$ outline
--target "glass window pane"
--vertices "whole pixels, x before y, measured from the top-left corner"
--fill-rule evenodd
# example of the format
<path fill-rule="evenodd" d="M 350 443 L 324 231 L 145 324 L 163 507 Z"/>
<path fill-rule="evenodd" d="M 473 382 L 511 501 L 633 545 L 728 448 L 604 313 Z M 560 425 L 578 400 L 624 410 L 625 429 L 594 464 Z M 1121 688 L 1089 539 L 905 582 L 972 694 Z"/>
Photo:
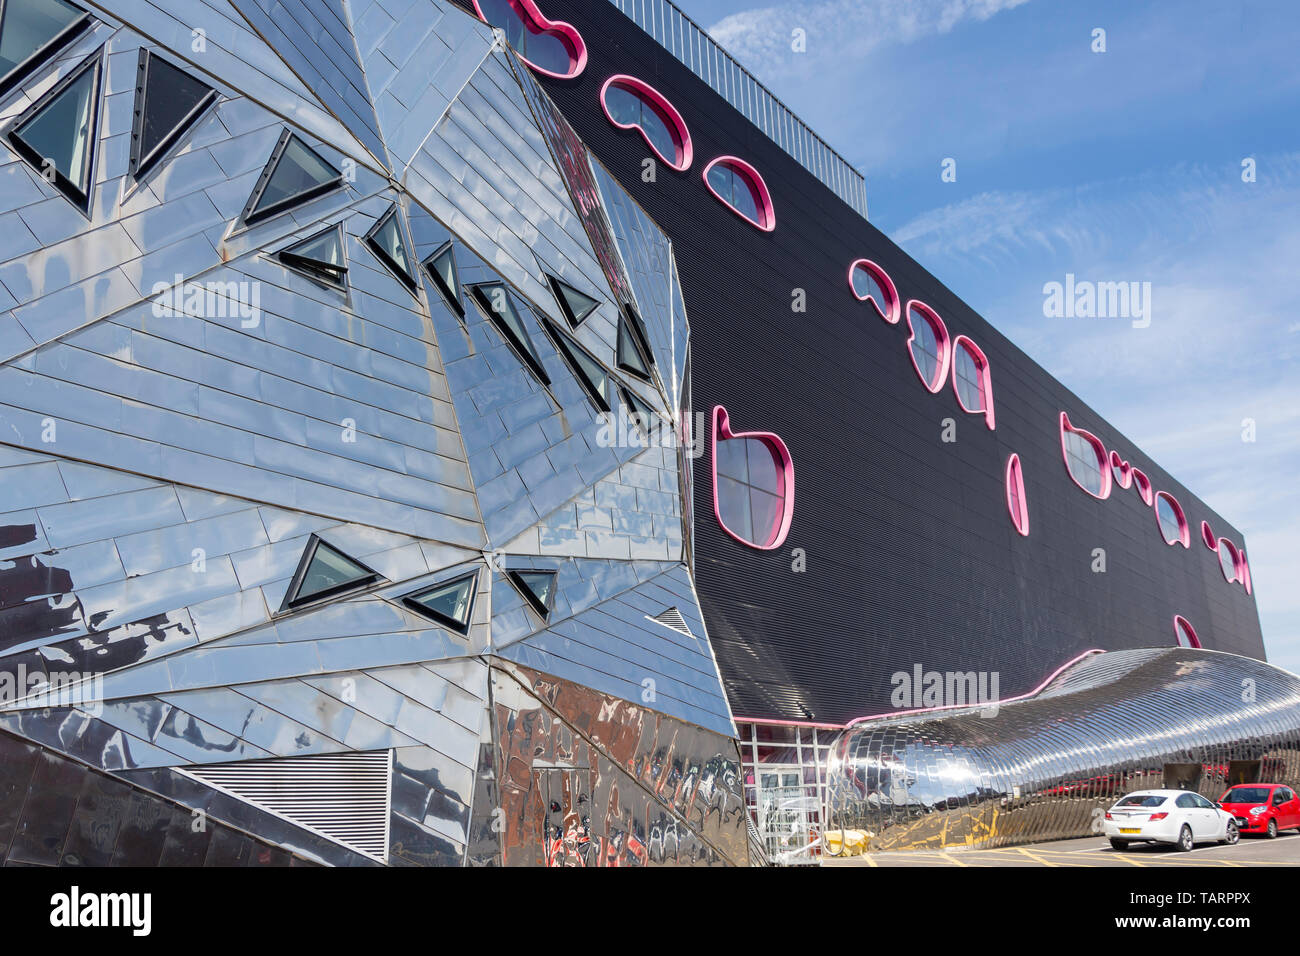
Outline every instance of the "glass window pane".
<path fill-rule="evenodd" d="M 780 463 L 767 442 L 757 439 L 745 439 L 749 471 L 748 484 L 775 495 L 780 495 L 783 490 L 783 476 Z"/>
<path fill-rule="evenodd" d="M 1222 572 L 1226 580 L 1230 582 L 1236 580 L 1236 563 L 1229 545 L 1226 541 L 1221 541 L 1218 546 L 1218 551 Z"/>
<path fill-rule="evenodd" d="M 724 199 L 731 200 L 732 186 L 733 173 L 721 163 L 711 166 L 708 172 L 708 180 L 713 189 Z"/>
<path fill-rule="evenodd" d="M 62 0 L 28 0 L 21 2 L 11 0 L 4 4 L 3 19 L 0 23 L 0 78 L 4 77 L 53 39 L 82 15 L 82 11 Z"/>
<path fill-rule="evenodd" d="M 408 276 L 412 274 L 407 259 L 406 252 L 397 217 L 393 212 L 371 238 L 371 241 L 386 255 Z"/>
<path fill-rule="evenodd" d="M 760 221 L 759 205 L 752 188 L 744 177 L 733 173 L 733 184 L 732 205 L 745 217 L 756 223 Z"/>
<path fill-rule="evenodd" d="M 1161 495 L 1156 498 L 1156 509 L 1158 522 L 1162 535 L 1167 543 L 1172 544 L 1180 540 L 1181 536 L 1180 523 L 1175 509 L 1167 497 Z"/>
<path fill-rule="evenodd" d="M 93 122 L 93 101 L 99 74 L 96 68 L 86 70 L 38 113 L 15 130 L 15 134 L 44 160 L 52 161 L 54 168 L 83 193 L 88 191 L 90 172 L 90 133 Z"/>
<path fill-rule="evenodd" d="M 718 441 L 716 447 L 716 462 L 718 474 L 728 476 L 743 481 L 748 481 L 747 449 L 745 440 L 736 439 Z"/>
<path fill-rule="evenodd" d="M 630 91 L 618 85 L 611 85 L 607 91 L 604 100 L 605 105 L 612 118 L 619 124 L 628 125 L 639 125 L 641 121 L 641 100 Z"/>
<path fill-rule="evenodd" d="M 774 539 L 783 513 L 783 502 L 781 498 L 750 488 L 752 523 L 754 531 L 753 544 L 766 545 Z"/>
<path fill-rule="evenodd" d="M 300 585 L 294 600 L 299 600 L 370 576 L 371 572 L 367 571 L 348 558 L 327 545 L 322 543 L 318 545 Z"/>
<path fill-rule="evenodd" d="M 753 543 L 753 530 L 748 487 L 720 474 L 717 479 L 717 488 L 719 515 L 726 528 L 736 535 Z"/>
<path fill-rule="evenodd" d="M 169 136 L 208 94 L 212 89 L 161 58 L 151 55 L 148 62 L 143 107 L 143 120 L 140 145 L 140 156 L 148 156 L 165 138 Z"/>
<path fill-rule="evenodd" d="M 1077 482 L 1093 494 L 1100 495 L 1103 488 L 1102 474 L 1097 452 L 1093 445 L 1077 433 L 1072 431 L 1065 433 L 1067 465 L 1071 474 Z"/>
<path fill-rule="evenodd" d="M 262 210 L 320 186 L 338 179 L 340 174 L 311 150 L 295 136 L 291 136 L 281 157 L 258 203 L 257 210 Z"/>
<path fill-rule="evenodd" d="M 471 575 L 444 584 L 438 585 L 422 593 L 413 595 L 409 600 L 435 615 L 442 617 L 463 626 L 468 625 L 470 609 L 476 577 Z"/>

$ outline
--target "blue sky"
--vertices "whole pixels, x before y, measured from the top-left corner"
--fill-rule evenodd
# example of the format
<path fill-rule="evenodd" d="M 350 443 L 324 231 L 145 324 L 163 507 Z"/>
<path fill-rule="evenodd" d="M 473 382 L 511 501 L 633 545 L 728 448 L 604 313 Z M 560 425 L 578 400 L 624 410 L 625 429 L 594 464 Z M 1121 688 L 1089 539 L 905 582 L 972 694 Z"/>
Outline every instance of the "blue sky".
<path fill-rule="evenodd" d="M 677 0 L 681 6 L 866 176 L 871 220 L 1245 535 L 1269 658 L 1300 673 L 1300 227 L 1300 3 L 1185 0 L 1062 3 L 1057 0 L 779 0 Z M 1043 285 L 1071 274 L 1096 281 L 1151 282 L 1152 324 L 1140 330 L 1124 319 L 1045 319 Z M 790 38 L 796 27 L 807 33 L 807 53 L 792 53 Z M 956 160 L 956 182 L 941 182 L 941 163 Z M 1105 29 L 1106 53 L 1092 52 L 1094 28 Z M 1242 182 L 1242 160 L 1255 160 L 1256 182 Z M 1256 441 L 1243 442 L 1244 419 L 1255 421 Z"/>

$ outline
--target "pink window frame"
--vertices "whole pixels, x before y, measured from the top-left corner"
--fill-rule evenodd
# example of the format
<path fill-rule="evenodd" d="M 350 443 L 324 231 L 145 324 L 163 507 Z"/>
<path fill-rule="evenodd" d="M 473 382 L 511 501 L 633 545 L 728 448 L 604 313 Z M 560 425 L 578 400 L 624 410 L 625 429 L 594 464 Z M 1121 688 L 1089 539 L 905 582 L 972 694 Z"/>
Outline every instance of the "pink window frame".
<path fill-rule="evenodd" d="M 1133 482 L 1133 477 L 1130 463 L 1121 459 L 1117 451 L 1112 450 L 1110 454 L 1110 465 L 1115 483 L 1122 489 L 1127 489 L 1131 487 Z M 1113 475 L 1115 471 L 1119 472 L 1118 476 Z"/>
<path fill-rule="evenodd" d="M 1245 551 L 1239 551 L 1242 578 L 1241 579 L 1245 590 L 1248 595 L 1252 595 L 1252 580 L 1249 565 Z"/>
<path fill-rule="evenodd" d="M 577 28 L 567 22 L 550 20 L 543 15 L 534 0 L 507 0 L 513 8 L 516 4 L 524 11 L 526 28 L 537 27 L 532 32 L 559 34 L 565 38 L 570 49 L 570 70 L 565 73 L 556 73 L 541 67 L 519 54 L 519 58 L 533 70 L 544 75 L 559 79 L 572 79 L 581 75 L 585 70 L 588 59 L 587 47 L 583 38 Z M 479 0 L 473 0 L 474 9 L 478 16 L 484 23 L 488 22 L 479 4 Z"/>
<path fill-rule="evenodd" d="M 1142 470 L 1135 467 L 1131 469 L 1134 487 L 1135 487 L 1144 503 L 1148 506 L 1154 506 L 1154 496 L 1153 487 L 1149 479 Z"/>
<path fill-rule="evenodd" d="M 1067 474 L 1072 482 L 1090 496 L 1100 500 L 1107 500 L 1112 489 L 1112 475 L 1109 454 L 1101 440 L 1088 431 L 1073 426 L 1066 412 L 1062 411 L 1059 418 L 1060 430 L 1060 445 Z M 1095 494 L 1076 479 L 1070 467 L 1066 439 L 1067 432 L 1073 432 L 1086 440 L 1097 454 L 1102 484 L 1101 494 Z"/>
<path fill-rule="evenodd" d="M 946 325 L 938 314 L 921 300 L 911 299 L 904 309 L 909 330 L 909 338 L 906 343 L 909 357 L 919 378 L 930 393 L 937 394 L 941 391 L 947 379 L 952 357 L 951 341 Z M 937 342 L 939 364 L 933 383 L 927 382 L 916 360 L 912 345 L 916 337 L 915 327 L 912 323 L 912 313 L 915 308 L 928 320 Z"/>
<path fill-rule="evenodd" d="M 1231 579 L 1224 577 L 1228 583 L 1244 582 L 1244 576 L 1242 568 L 1241 552 L 1232 541 L 1224 537 L 1220 537 L 1216 544 L 1215 553 L 1222 573 L 1222 562 L 1219 556 L 1219 546 L 1226 544 L 1232 559 L 1233 570 L 1234 574 Z"/>
<path fill-rule="evenodd" d="M 1006 469 L 1006 496 L 1007 506 L 1015 528 L 1021 536 L 1029 537 L 1029 517 L 1023 479 L 1022 465 L 1018 454 L 1012 454 L 1008 459 Z M 1015 504 L 1018 499 L 1019 507 Z"/>
<path fill-rule="evenodd" d="M 638 78 L 625 74 L 615 74 L 607 79 L 601 89 L 600 98 L 602 109 L 610 123 L 619 129 L 636 129 L 646 143 L 659 159 L 671 168 L 680 172 L 688 170 L 693 163 L 693 146 L 689 130 L 679 111 L 657 90 Z M 654 109 L 665 123 L 674 139 L 679 156 L 671 160 L 661 154 L 639 124 L 623 124 L 614 119 L 606 103 L 607 92 L 613 85 L 619 85 L 638 95 Z"/>
<path fill-rule="evenodd" d="M 704 169 L 702 177 L 708 191 L 738 217 L 756 228 L 766 232 L 774 231 L 776 223 L 775 213 L 770 192 L 762 176 L 752 165 L 737 157 L 728 155 L 715 158 Z M 725 165 L 747 182 L 752 192 L 759 211 L 760 221 L 752 220 L 729 201 L 717 193 L 708 179 L 709 173 L 716 165 Z"/>
<path fill-rule="evenodd" d="M 986 355 L 971 339 L 963 334 L 959 334 L 953 342 L 952 381 L 953 390 L 959 405 L 966 412 L 972 414 L 983 413 L 989 430 L 995 430 L 995 418 L 990 365 Z M 965 406 L 958 387 L 958 381 L 956 355 L 959 349 L 965 350 L 972 358 L 980 374 L 982 396 L 986 407 L 980 409 L 972 409 Z"/>
<path fill-rule="evenodd" d="M 1175 646 L 1182 646 L 1179 637 L 1183 636 L 1184 631 L 1180 631 L 1180 624 L 1185 631 L 1185 634 L 1194 648 L 1201 649 L 1203 646 L 1195 629 L 1186 618 L 1176 614 L 1173 619 L 1176 640 L 1175 641 Z"/>
<path fill-rule="evenodd" d="M 1172 546 L 1180 543 L 1185 548 L 1190 548 L 1190 528 L 1183 509 L 1175 497 L 1171 493 L 1160 491 L 1155 494 L 1152 506 L 1155 512 L 1158 528 L 1161 534 L 1161 540 Z M 1174 542 L 1168 542 L 1164 535 L 1163 528 L 1160 524 L 1158 502 L 1161 497 L 1167 500 L 1173 508 L 1179 525 L 1179 536 Z"/>
<path fill-rule="evenodd" d="M 1218 551 L 1218 540 L 1207 520 L 1201 521 L 1201 540 L 1209 550 L 1217 555 Z"/>
<path fill-rule="evenodd" d="M 735 433 L 731 430 L 728 413 L 724 406 L 718 405 L 713 409 L 713 426 L 711 430 L 710 448 L 712 461 L 713 499 L 716 520 L 721 528 L 731 537 L 740 543 L 758 550 L 773 550 L 781 546 L 786 540 L 792 523 L 795 485 L 792 458 L 784 441 L 777 434 L 764 432 L 747 432 Z M 718 490 L 718 473 L 717 450 L 718 442 L 733 439 L 755 439 L 763 442 L 774 454 L 777 460 L 782 481 L 783 508 L 768 544 L 755 543 L 732 531 L 722 519 Z"/>
<path fill-rule="evenodd" d="M 847 274 L 850 291 L 857 300 L 870 302 L 880 317 L 890 324 L 898 324 L 901 319 L 901 303 L 896 287 L 888 273 L 876 263 L 863 257 L 852 262 Z M 865 297 L 859 294 L 853 282 L 853 276 L 859 267 L 870 273 L 889 300 L 887 309 L 882 307 L 869 292 Z"/>

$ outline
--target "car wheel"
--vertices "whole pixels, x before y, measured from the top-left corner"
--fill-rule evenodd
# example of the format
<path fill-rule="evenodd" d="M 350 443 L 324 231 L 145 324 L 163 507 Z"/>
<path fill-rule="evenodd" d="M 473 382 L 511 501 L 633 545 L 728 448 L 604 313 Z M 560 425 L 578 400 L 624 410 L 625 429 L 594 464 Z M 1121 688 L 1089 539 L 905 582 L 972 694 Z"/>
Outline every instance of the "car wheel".
<path fill-rule="evenodd" d="M 1192 832 L 1190 826 L 1184 825 L 1180 831 L 1177 843 L 1177 849 L 1182 852 L 1188 852 L 1192 850 L 1194 845 Z"/>
<path fill-rule="evenodd" d="M 1275 818 L 1269 820 L 1266 832 L 1267 839 L 1275 839 L 1278 835 L 1278 829 L 1276 820 Z"/>
<path fill-rule="evenodd" d="M 1235 821 L 1228 821 L 1226 825 L 1225 838 L 1223 842 L 1229 845 L 1234 845 L 1238 843 L 1240 839 L 1240 834 Z"/>
<path fill-rule="evenodd" d="M 1127 850 L 1129 846 L 1129 841 L 1111 838 L 1109 841 L 1113 849 L 1117 851 L 1123 852 Z"/>

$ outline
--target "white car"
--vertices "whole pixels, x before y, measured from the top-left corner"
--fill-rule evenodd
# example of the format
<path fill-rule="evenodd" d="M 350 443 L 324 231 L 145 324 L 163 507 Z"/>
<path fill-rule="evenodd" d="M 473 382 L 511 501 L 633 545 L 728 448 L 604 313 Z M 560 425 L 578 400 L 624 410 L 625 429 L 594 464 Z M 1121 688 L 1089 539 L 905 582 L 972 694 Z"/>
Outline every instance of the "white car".
<path fill-rule="evenodd" d="M 1199 794 L 1183 790 L 1144 790 L 1125 795 L 1104 815 L 1104 830 L 1113 848 L 1123 852 L 1134 842 L 1151 842 L 1175 845 L 1181 851 L 1190 851 L 1195 843 L 1213 842 L 1236 844 L 1240 838 L 1234 816 Z"/>

